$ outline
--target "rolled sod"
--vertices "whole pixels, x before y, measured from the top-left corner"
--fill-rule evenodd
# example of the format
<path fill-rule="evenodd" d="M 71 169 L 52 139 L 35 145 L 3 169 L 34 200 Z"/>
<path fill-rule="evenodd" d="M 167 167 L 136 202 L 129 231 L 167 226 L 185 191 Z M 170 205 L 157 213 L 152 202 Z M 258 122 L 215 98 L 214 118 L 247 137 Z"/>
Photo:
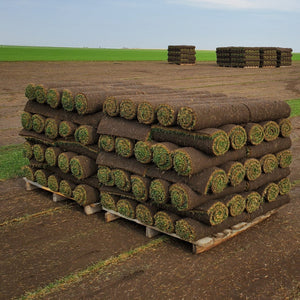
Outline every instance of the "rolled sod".
<path fill-rule="evenodd" d="M 153 157 L 152 154 L 151 148 L 155 143 L 156 142 L 148 141 L 137 141 L 134 147 L 134 155 L 137 161 L 138 161 L 141 163 L 146 164 L 151 162 Z"/>
<path fill-rule="evenodd" d="M 98 148 L 106 152 L 113 152 L 115 149 L 115 137 L 111 135 L 110 135 L 103 134 L 99 136 L 98 144 Z"/>
<path fill-rule="evenodd" d="M 134 141 L 130 139 L 121 137 L 116 137 L 115 142 L 115 152 L 119 155 L 126 158 L 133 156 L 134 148 Z"/>
<path fill-rule="evenodd" d="M 23 151 L 24 157 L 25 157 L 29 159 L 31 159 L 33 156 L 33 146 L 29 141 L 25 141 L 23 144 Z"/>
<path fill-rule="evenodd" d="M 250 181 L 253 181 L 260 177 L 262 172 L 260 163 L 257 159 L 253 158 L 249 158 L 244 161 L 244 166 L 246 173 L 245 177 Z"/>
<path fill-rule="evenodd" d="M 28 100 L 32 101 L 36 99 L 36 97 L 35 92 L 36 88 L 35 84 L 31 83 L 30 83 L 26 86 L 25 91 L 25 96 Z"/>
<path fill-rule="evenodd" d="M 172 156 L 172 152 L 179 148 L 178 146 L 172 143 L 166 142 L 164 143 L 160 143 L 154 144 L 151 148 L 152 153 L 153 157 L 152 160 L 159 169 L 164 170 L 168 170 L 172 168 L 173 164 Z"/>
<path fill-rule="evenodd" d="M 37 162 L 44 162 L 45 160 L 45 152 L 47 148 L 47 146 L 42 144 L 34 144 L 32 148 L 33 154 L 34 157 Z"/>
<path fill-rule="evenodd" d="M 60 107 L 61 105 L 62 89 L 54 88 L 50 88 L 47 90 L 46 101 L 47 103 L 51 108 L 56 109 Z"/>
<path fill-rule="evenodd" d="M 58 157 L 62 152 L 62 150 L 58 147 L 48 147 L 45 151 L 45 160 L 49 166 L 56 166 L 58 163 Z"/>
<path fill-rule="evenodd" d="M 273 172 L 277 167 L 278 169 L 278 161 L 275 155 L 273 154 L 267 154 L 262 157 L 261 157 L 259 161 L 260 161 L 261 167 L 263 172 L 265 173 L 269 173 Z"/>
<path fill-rule="evenodd" d="M 221 127 L 219 128 L 221 129 L 228 135 L 230 142 L 230 144 L 231 148 L 235 150 L 240 149 L 245 146 L 245 145 L 247 142 L 247 133 L 245 129 L 242 126 L 233 124 L 228 124 Z"/>
<path fill-rule="evenodd" d="M 73 191 L 73 197 L 74 199 L 79 205 L 84 206 L 88 205 L 92 203 L 95 203 L 100 201 L 99 196 L 99 191 L 93 187 L 90 186 L 86 184 L 79 184 L 81 185 L 77 185 Z"/>
<path fill-rule="evenodd" d="M 137 111 L 137 118 L 140 123 L 149 125 L 155 122 L 156 120 L 156 106 L 158 105 L 152 104 L 149 102 L 142 102 L 138 104 Z"/>
<path fill-rule="evenodd" d="M 97 166 L 94 160 L 86 156 L 82 155 L 77 155 L 79 156 L 74 156 L 70 161 L 70 168 L 72 175 L 78 179 L 84 179 L 91 176 L 97 172 Z"/>
<path fill-rule="evenodd" d="M 58 136 L 59 132 L 59 128 L 60 120 L 55 119 L 51 118 L 47 118 L 45 122 L 45 133 L 46 137 L 50 138 L 51 139 L 56 139 Z"/>
<path fill-rule="evenodd" d="M 62 93 L 61 99 L 61 103 L 64 110 L 70 112 L 72 112 L 75 108 L 75 96 L 76 92 L 71 90 L 72 89 L 64 89 Z"/>
<path fill-rule="evenodd" d="M 48 177 L 47 187 L 48 185 L 49 189 L 55 192 L 58 192 L 59 191 L 59 187 L 61 179 L 58 175 L 53 174 Z"/>
<path fill-rule="evenodd" d="M 75 183 L 69 180 L 61 180 L 59 186 L 59 192 L 65 196 L 69 198 L 71 198 L 73 194 L 72 195 L 74 188 L 75 190 L 76 185 Z"/>
<path fill-rule="evenodd" d="M 223 203 L 219 201 L 215 200 L 213 200 L 205 203 L 198 207 L 197 206 L 197 211 L 199 211 L 195 214 L 197 215 L 197 219 L 209 225 L 210 225 L 214 226 L 220 224 L 225 221 L 228 217 L 228 213 L 229 213 L 227 206 Z"/>
<path fill-rule="evenodd" d="M 292 162 L 292 155 L 291 150 L 284 150 L 277 153 L 276 152 L 276 156 L 278 163 L 279 167 L 284 168 L 289 167 Z"/>
<path fill-rule="evenodd" d="M 78 127 L 75 132 L 74 135 L 76 141 L 79 142 L 84 145 L 89 145 L 94 144 L 97 140 L 97 132 L 96 128 L 93 127 L 88 125 L 82 125 Z"/>
<path fill-rule="evenodd" d="M 262 143 L 264 139 L 265 136 L 264 129 L 260 124 L 256 123 L 247 123 L 244 128 L 247 134 L 247 139 L 248 143 L 254 145 L 258 145 Z"/>
<path fill-rule="evenodd" d="M 290 119 L 285 118 L 283 119 L 277 120 L 278 126 L 279 124 L 280 131 L 280 135 L 283 137 L 289 137 L 292 131 L 292 125 Z"/>
<path fill-rule="evenodd" d="M 177 111 L 173 106 L 166 103 L 164 104 L 162 104 L 158 105 L 156 115 L 157 113 L 157 119 L 159 123 L 163 126 L 171 126 L 176 124 L 177 118 Z"/>
<path fill-rule="evenodd" d="M 82 115 L 94 113 L 102 110 L 102 107 L 107 94 L 105 91 L 101 91 L 97 92 L 85 92 L 77 93 L 74 100 L 75 102 L 75 107 L 78 113 L 78 114 Z"/>
<path fill-rule="evenodd" d="M 117 211 L 117 202 L 119 201 L 119 197 L 111 194 L 110 193 L 101 191 L 100 194 L 100 199 L 101 204 L 104 208 L 109 209 L 115 211 Z"/>
<path fill-rule="evenodd" d="M 103 112 L 104 112 L 108 115 L 112 117 L 118 116 L 120 111 L 120 100 L 115 97 L 111 96 L 110 96 L 106 98 L 103 104 Z"/>
<path fill-rule="evenodd" d="M 32 122 L 32 114 L 28 112 L 24 112 L 26 111 L 22 112 L 21 117 L 21 123 L 23 128 L 27 130 L 32 130 L 33 123 Z"/>
<path fill-rule="evenodd" d="M 149 196 L 151 200 L 158 204 L 167 203 L 169 200 L 169 190 L 170 184 L 168 181 L 161 179 L 155 179 L 151 181 L 149 189 Z"/>
<path fill-rule="evenodd" d="M 77 125 L 70 121 L 61 121 L 59 125 L 59 135 L 64 138 L 68 137 L 73 136 L 77 128 Z"/>
<path fill-rule="evenodd" d="M 135 201 L 130 199 L 120 199 L 117 203 L 117 210 L 118 212 L 126 217 L 133 219 L 135 219 L 136 213 L 135 214 L 137 204 L 139 204 Z"/>
<path fill-rule="evenodd" d="M 277 182 L 279 189 L 279 194 L 281 195 L 285 195 L 289 193 L 291 189 L 291 183 L 289 178 L 287 177 L 285 178 L 284 178 Z"/>
<path fill-rule="evenodd" d="M 203 224 L 193 219 L 189 218 L 183 218 L 185 219 L 180 219 L 176 222 L 175 227 L 175 231 L 178 236 L 184 240 L 191 242 L 197 241 L 198 240 L 202 237 L 205 231 L 204 230 Z"/>
<path fill-rule="evenodd" d="M 264 140 L 268 142 L 272 141 L 278 138 L 280 131 L 279 125 L 274 121 L 267 121 L 260 123 L 264 130 Z"/>
<path fill-rule="evenodd" d="M 106 186 L 114 186 L 115 184 L 114 176 L 112 171 L 109 167 L 103 166 L 99 166 L 98 169 L 97 173 L 97 177 L 99 182 L 100 183 Z"/>
<path fill-rule="evenodd" d="M 137 103 L 136 103 L 130 99 L 123 99 L 120 103 L 119 109 L 120 111 L 120 116 L 128 120 L 132 120 L 136 118 L 137 112 Z"/>
<path fill-rule="evenodd" d="M 233 194 L 228 196 L 223 200 L 222 201 L 227 207 L 229 211 L 230 216 L 234 217 L 240 215 L 245 210 L 246 206 L 246 198 L 239 194 Z"/>
<path fill-rule="evenodd" d="M 46 118 L 38 114 L 34 114 L 32 117 L 32 128 L 35 132 L 40 133 L 42 133 L 44 131 Z"/>
<path fill-rule="evenodd" d="M 131 184 L 130 173 L 126 171 L 119 169 L 113 169 L 112 171 L 114 179 L 115 186 L 119 189 L 123 191 L 127 192 L 131 191 Z"/>
<path fill-rule="evenodd" d="M 224 170 L 226 172 L 230 185 L 235 186 L 239 185 L 244 179 L 246 174 L 246 171 L 244 166 L 242 163 L 235 161 L 230 161 L 220 166 L 220 168 Z"/>
<path fill-rule="evenodd" d="M 64 152 L 60 154 L 59 153 L 57 164 L 60 169 L 63 173 L 67 173 L 70 172 L 70 161 L 73 157 L 77 156 L 77 154 L 73 152 Z"/>
<path fill-rule="evenodd" d="M 35 87 L 35 97 L 37 102 L 42 104 L 45 103 L 46 103 L 47 99 L 47 88 L 42 84 L 37 84 Z"/>
<path fill-rule="evenodd" d="M 27 165 L 26 165 L 22 167 L 22 173 L 23 177 L 27 178 L 29 180 L 34 182 L 35 180 L 35 173 L 37 170 L 37 169 L 31 166 Z"/>
<path fill-rule="evenodd" d="M 135 197 L 136 200 L 142 202 L 146 202 L 148 199 L 149 192 L 150 180 L 149 178 L 143 177 L 136 175 L 131 175 L 130 179 L 131 181 L 131 186 L 132 192 Z"/>
<path fill-rule="evenodd" d="M 261 187 L 256 191 L 259 192 L 263 200 L 263 201 L 267 202 L 271 202 L 276 200 L 279 194 L 279 188 L 277 184 L 273 182 L 271 182 Z"/>
<path fill-rule="evenodd" d="M 158 228 L 160 230 L 169 233 L 174 233 L 175 231 L 175 224 L 180 218 L 181 217 L 171 212 L 164 210 L 166 211 L 161 211 L 157 212 L 154 216 L 154 226 Z"/>
<path fill-rule="evenodd" d="M 34 172 L 35 181 L 39 184 L 46 187 L 48 186 L 48 178 L 51 174 L 51 172 L 47 170 L 39 169 L 40 170 L 36 170 L 35 174 Z"/>
<path fill-rule="evenodd" d="M 138 204 L 136 207 L 136 218 L 141 222 L 147 225 L 152 226 L 154 223 L 154 216 L 156 213 L 158 209 L 158 208 L 152 205 L 148 204 Z"/>
<path fill-rule="evenodd" d="M 250 191 L 252 192 L 247 192 L 242 194 L 242 196 L 246 198 L 246 208 L 245 208 L 248 213 L 252 213 L 259 209 L 259 208 L 262 204 L 263 200 L 261 195 L 258 192 L 254 191 Z"/>

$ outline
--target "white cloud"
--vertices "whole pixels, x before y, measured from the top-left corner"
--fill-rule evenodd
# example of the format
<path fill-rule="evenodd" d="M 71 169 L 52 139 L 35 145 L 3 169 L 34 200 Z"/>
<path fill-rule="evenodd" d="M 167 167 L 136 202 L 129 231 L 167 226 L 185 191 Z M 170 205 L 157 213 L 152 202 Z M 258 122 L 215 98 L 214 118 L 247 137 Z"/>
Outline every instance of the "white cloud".
<path fill-rule="evenodd" d="M 175 3 L 187 5 L 191 6 L 195 6 L 212 9 L 218 9 L 239 10 L 264 10 L 275 11 L 300 11 L 300 0 L 283 0 L 285 1 L 279 0 L 166 0 L 170 3 Z"/>

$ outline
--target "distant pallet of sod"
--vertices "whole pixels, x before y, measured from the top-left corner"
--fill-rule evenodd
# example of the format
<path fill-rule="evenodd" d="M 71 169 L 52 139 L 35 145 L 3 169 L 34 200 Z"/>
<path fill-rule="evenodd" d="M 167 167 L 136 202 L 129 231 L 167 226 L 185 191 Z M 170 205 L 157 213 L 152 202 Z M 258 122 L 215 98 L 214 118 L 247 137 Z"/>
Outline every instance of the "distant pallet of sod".
<path fill-rule="evenodd" d="M 87 48 L 75 48 L 53 47 L 40 47 L 18 46 L 0 46 L 0 61 L 167 61 L 167 49 L 121 49 Z M 197 50 L 196 57 L 197 61 L 216 61 L 216 56 L 215 51 L 205 50 Z"/>

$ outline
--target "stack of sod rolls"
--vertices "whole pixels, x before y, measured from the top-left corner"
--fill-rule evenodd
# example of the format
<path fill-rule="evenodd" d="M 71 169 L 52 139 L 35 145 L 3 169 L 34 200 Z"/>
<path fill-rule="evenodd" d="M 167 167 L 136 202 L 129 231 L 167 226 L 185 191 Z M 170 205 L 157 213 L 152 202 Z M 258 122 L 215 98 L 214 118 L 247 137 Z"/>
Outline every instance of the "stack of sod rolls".
<path fill-rule="evenodd" d="M 260 48 L 256 47 L 232 47 L 231 50 L 231 66 L 234 67 L 259 67 L 260 63 Z"/>
<path fill-rule="evenodd" d="M 217 47 L 216 49 L 217 65 L 221 67 L 231 67 L 231 47 Z"/>
<path fill-rule="evenodd" d="M 291 162 L 291 140 L 289 136 L 291 132 L 290 108 L 285 101 L 266 101 L 229 98 L 219 95 L 204 94 L 199 95 L 182 92 L 168 95 L 158 95 L 154 98 L 145 96 L 139 97 L 112 97 L 104 101 L 103 106 L 104 115 L 99 123 L 97 131 L 99 135 L 99 153 L 97 159 L 98 170 L 97 175 L 99 182 L 102 186 L 100 195 L 102 206 L 118 212 L 128 218 L 135 219 L 169 233 L 174 232 L 180 237 L 188 241 L 194 241 L 202 237 L 218 232 L 235 224 L 248 221 L 288 202 L 288 194 L 290 187 L 288 176 L 290 172 L 289 166 Z M 130 116 L 124 113 L 130 111 Z"/>
<path fill-rule="evenodd" d="M 263 67 L 277 67 L 278 63 L 277 62 L 277 48 L 275 47 L 261 47 L 260 50 L 260 66 Z"/>
<path fill-rule="evenodd" d="M 196 60 L 196 55 L 195 46 L 179 45 L 169 45 L 168 48 L 168 61 L 169 63 L 180 64 L 195 64 Z"/>
<path fill-rule="evenodd" d="M 290 48 L 277 48 L 277 67 L 284 66 L 290 66 L 292 63 L 292 49 Z"/>

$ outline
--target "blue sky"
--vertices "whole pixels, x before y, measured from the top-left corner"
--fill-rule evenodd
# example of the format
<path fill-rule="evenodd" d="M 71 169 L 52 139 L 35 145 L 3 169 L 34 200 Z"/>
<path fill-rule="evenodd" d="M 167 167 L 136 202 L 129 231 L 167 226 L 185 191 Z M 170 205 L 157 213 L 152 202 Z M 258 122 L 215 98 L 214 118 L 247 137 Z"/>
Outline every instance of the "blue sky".
<path fill-rule="evenodd" d="M 147 0 L 84 0 L 0 0 L 0 45 L 21 45 L 118 48 L 126 47 L 131 48 L 166 48 L 170 44 L 188 44 L 195 45 L 197 49 L 214 49 L 219 46 L 272 46 L 291 47 L 296 52 L 300 52 L 300 41 L 299 37 L 300 25 L 300 0 Z"/>

